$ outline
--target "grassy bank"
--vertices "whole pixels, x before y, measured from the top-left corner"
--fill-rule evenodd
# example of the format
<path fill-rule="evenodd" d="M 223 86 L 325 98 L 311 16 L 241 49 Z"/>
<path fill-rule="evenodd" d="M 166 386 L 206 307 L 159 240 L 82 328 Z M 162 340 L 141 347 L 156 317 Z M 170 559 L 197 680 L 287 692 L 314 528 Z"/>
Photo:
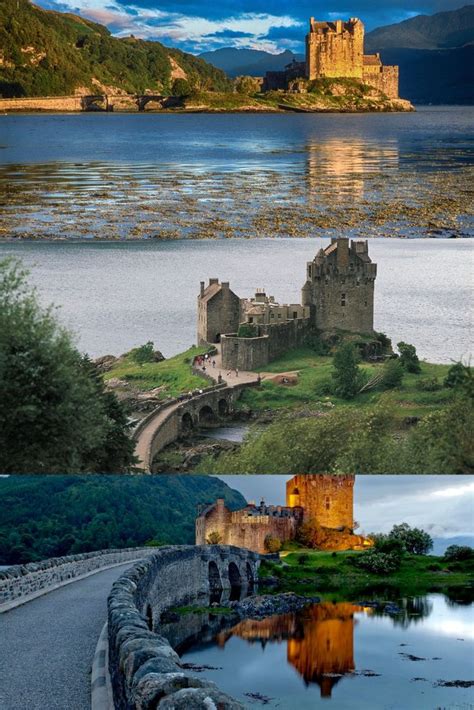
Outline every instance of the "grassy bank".
<path fill-rule="evenodd" d="M 386 575 L 375 574 L 357 568 L 351 564 L 351 559 L 365 552 L 322 552 L 309 549 L 300 548 L 282 553 L 283 565 L 270 562 L 263 562 L 260 571 L 260 579 L 267 577 L 277 577 L 279 581 L 278 590 L 287 590 L 319 594 L 323 597 L 327 595 L 336 600 L 353 599 L 362 594 L 379 594 L 411 596 L 437 591 L 442 592 L 474 587 L 474 562 L 446 562 L 443 557 L 414 555 L 404 555 L 399 571 Z"/>
<path fill-rule="evenodd" d="M 209 382 L 203 377 L 193 374 L 192 369 L 192 364 L 194 357 L 205 352 L 208 348 L 193 347 L 184 352 L 160 362 L 150 362 L 138 364 L 130 353 L 122 357 L 104 376 L 106 381 L 116 378 L 129 384 L 139 391 L 145 392 L 152 389 L 161 388 L 158 397 L 163 399 L 176 396 L 194 389 L 208 386 Z"/>
<path fill-rule="evenodd" d="M 256 411 L 289 409 L 305 407 L 312 409 L 328 410 L 334 407 L 366 408 L 377 403 L 382 395 L 389 398 L 399 419 L 411 416 L 423 416 L 444 406 L 452 397 L 452 390 L 441 386 L 450 366 L 421 362 L 421 373 L 417 374 L 405 373 L 401 387 L 387 392 L 380 389 L 361 393 L 352 400 L 344 400 L 334 395 L 328 396 L 321 395 L 325 388 L 331 384 L 333 365 L 331 356 L 318 356 L 308 347 L 290 351 L 264 368 L 266 373 L 298 372 L 297 383 L 289 385 L 281 384 L 268 380 L 263 382 L 260 388 L 252 388 L 244 392 L 238 404 L 239 408 L 249 408 Z M 420 381 L 437 379 L 440 386 L 436 391 L 424 391 L 420 389 Z M 383 365 L 362 363 L 361 367 L 371 377 L 382 370 Z"/>

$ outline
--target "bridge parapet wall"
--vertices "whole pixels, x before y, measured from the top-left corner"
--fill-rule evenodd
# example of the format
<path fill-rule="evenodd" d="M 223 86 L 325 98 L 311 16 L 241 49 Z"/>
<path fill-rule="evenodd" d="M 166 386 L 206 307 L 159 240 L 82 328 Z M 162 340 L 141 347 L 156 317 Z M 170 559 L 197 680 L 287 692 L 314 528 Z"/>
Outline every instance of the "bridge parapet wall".
<path fill-rule="evenodd" d="M 154 553 L 154 548 L 127 548 L 98 551 L 48 559 L 40 562 L 14 566 L 0 572 L 0 605 L 54 588 L 58 585 L 94 571 L 129 561 L 133 561 Z"/>
<path fill-rule="evenodd" d="M 224 710 L 238 710 L 243 706 L 223 693 L 211 682 L 194 675 L 182 667 L 179 657 L 164 636 L 160 635 L 162 628 L 160 618 L 163 611 L 172 607 L 207 598 L 216 583 L 224 590 L 229 589 L 237 573 L 242 585 L 257 579 L 260 556 L 254 552 L 230 546 L 217 545 L 213 546 L 172 546 L 162 548 L 150 557 L 139 562 L 114 583 L 108 602 L 109 665 L 116 710 L 143 710 L 197 707 L 218 707 Z"/>

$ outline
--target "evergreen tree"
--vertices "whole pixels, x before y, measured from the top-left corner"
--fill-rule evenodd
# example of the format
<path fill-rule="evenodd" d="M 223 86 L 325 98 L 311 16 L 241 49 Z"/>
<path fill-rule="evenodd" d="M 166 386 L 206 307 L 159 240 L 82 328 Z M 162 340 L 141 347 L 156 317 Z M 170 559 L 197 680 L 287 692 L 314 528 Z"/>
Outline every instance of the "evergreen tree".
<path fill-rule="evenodd" d="M 363 373 L 358 364 L 360 360 L 358 353 L 353 343 L 345 342 L 336 351 L 333 360 L 334 371 L 332 376 L 335 382 L 335 394 L 345 399 L 352 399 L 359 391 L 363 383 Z"/>

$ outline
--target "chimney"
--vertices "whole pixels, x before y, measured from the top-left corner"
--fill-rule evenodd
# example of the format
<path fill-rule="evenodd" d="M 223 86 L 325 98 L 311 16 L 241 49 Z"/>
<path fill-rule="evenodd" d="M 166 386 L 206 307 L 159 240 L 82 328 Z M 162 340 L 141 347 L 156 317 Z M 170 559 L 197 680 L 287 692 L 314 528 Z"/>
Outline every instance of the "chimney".
<path fill-rule="evenodd" d="M 338 268 L 347 268 L 349 263 L 349 238 L 337 238 L 337 264 Z"/>
<path fill-rule="evenodd" d="M 205 286 L 205 282 L 203 281 L 201 281 L 200 284 L 200 296 L 203 297 L 204 295 Z"/>
<path fill-rule="evenodd" d="M 340 34 L 343 32 L 343 21 L 341 20 L 336 20 L 336 31 L 339 35 Z"/>
<path fill-rule="evenodd" d="M 222 289 L 229 290 L 230 284 L 230 282 L 222 282 L 221 285 Z"/>
<path fill-rule="evenodd" d="M 210 278 L 209 281 L 209 285 L 215 285 L 219 284 L 219 279 L 217 278 Z"/>

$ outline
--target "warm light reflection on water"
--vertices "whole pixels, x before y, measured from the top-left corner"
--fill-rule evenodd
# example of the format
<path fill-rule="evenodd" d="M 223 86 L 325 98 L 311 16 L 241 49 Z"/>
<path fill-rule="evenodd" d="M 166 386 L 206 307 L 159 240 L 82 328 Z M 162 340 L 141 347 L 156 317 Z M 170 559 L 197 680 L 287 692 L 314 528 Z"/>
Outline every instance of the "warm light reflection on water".
<path fill-rule="evenodd" d="M 453 592 L 454 598 L 463 596 L 463 601 L 457 602 L 438 594 L 399 600 L 397 609 L 390 613 L 366 603 L 324 601 L 297 613 L 278 615 L 261 620 L 244 620 L 231 628 L 217 631 L 211 642 L 196 643 L 184 652 L 183 660 L 209 668 L 203 672 L 224 690 L 251 708 L 254 694 L 266 697 L 268 707 L 290 709 L 319 707 L 320 702 L 334 704 L 335 710 L 399 707 L 407 710 L 440 707 L 466 707 L 471 695 L 469 688 L 443 686 L 447 682 L 473 680 L 473 612 L 468 591 Z M 387 705 L 388 699 L 397 697 L 397 704 Z"/>

